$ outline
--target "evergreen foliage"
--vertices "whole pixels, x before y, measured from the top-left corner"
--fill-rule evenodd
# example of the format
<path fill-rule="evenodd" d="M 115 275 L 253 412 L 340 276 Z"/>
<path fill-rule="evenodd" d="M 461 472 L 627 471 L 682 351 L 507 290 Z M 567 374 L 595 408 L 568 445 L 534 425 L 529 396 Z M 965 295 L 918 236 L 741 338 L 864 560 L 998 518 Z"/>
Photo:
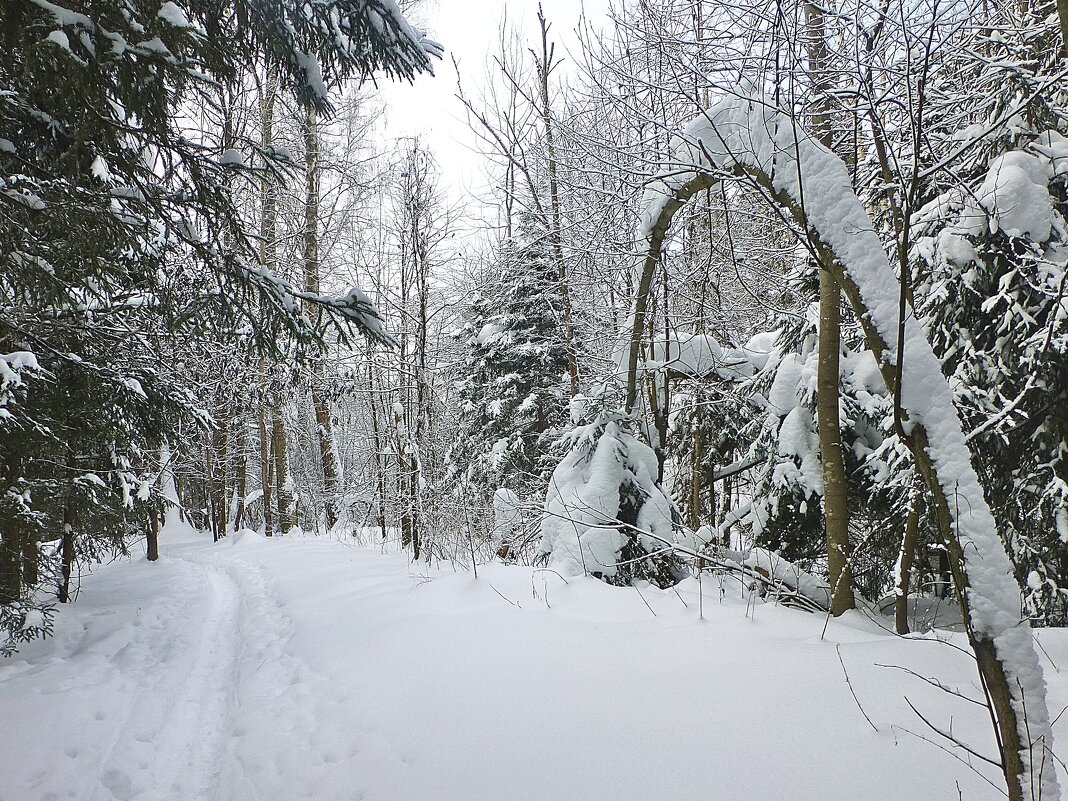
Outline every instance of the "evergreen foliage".
<path fill-rule="evenodd" d="M 531 224 L 523 234 L 500 245 L 493 277 L 473 301 L 470 319 L 460 332 L 467 345 L 458 382 L 461 411 L 458 436 L 449 456 L 453 473 L 487 499 L 496 488 L 506 487 L 525 497 L 542 493 L 554 466 L 549 456 L 552 445 L 568 422 L 567 381 L 567 351 L 562 329 L 559 284 L 544 236 L 537 235 Z"/>

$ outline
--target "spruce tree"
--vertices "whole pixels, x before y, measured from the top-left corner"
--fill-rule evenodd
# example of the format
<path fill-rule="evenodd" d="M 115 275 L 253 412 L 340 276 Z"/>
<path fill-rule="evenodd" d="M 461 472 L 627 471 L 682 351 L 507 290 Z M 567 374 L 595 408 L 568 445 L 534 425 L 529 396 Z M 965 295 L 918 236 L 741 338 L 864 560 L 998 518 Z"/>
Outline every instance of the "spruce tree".
<path fill-rule="evenodd" d="M 552 443 L 559 437 L 568 420 L 567 347 L 563 331 L 558 279 L 546 239 L 528 222 L 517 237 L 500 244 L 493 276 L 472 303 L 471 314 L 461 333 L 467 346 L 458 383 L 461 411 L 459 434 L 449 456 L 453 472 L 487 501 L 495 489 L 505 487 L 525 498 L 543 492 L 554 465 L 548 457 Z"/>

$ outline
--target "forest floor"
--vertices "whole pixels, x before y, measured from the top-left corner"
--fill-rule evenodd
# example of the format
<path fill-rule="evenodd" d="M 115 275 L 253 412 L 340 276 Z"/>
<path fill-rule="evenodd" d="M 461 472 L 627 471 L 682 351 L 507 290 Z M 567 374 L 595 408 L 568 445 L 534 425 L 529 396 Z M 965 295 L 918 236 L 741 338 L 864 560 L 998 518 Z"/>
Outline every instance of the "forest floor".
<path fill-rule="evenodd" d="M 923 682 L 925 676 L 977 698 L 976 676 L 961 635 L 942 632 L 899 638 L 884 630 L 889 621 L 857 612 L 837 621 L 752 600 L 738 585 L 708 576 L 702 589 L 691 579 L 674 590 L 613 588 L 591 579 L 562 579 L 550 571 L 490 563 L 471 571 L 410 565 L 404 556 L 326 538 L 263 538 L 249 531 L 216 544 L 191 530 L 169 530 L 156 564 L 137 556 L 98 567 L 82 581 L 81 598 L 59 614 L 55 635 L 0 663 L 0 800 L 5 801 L 299 801 L 611 801 L 755 799 L 897 801 L 1000 799 L 999 772 L 937 737 L 906 704 L 985 754 L 995 754 L 986 711 Z M 1039 631 L 1054 716 L 1068 703 L 1068 631 Z M 1068 744 L 1068 727 L 1061 721 L 1054 730 Z"/>

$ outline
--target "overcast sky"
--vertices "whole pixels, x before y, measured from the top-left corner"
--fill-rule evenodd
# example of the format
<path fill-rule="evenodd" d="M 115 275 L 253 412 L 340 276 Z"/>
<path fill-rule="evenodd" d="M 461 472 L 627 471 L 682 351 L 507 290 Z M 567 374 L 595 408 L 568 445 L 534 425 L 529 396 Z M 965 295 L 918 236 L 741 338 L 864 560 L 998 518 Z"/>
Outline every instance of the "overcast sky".
<path fill-rule="evenodd" d="M 476 99 L 485 80 L 487 58 L 496 50 L 500 24 L 506 13 L 510 23 L 521 30 L 525 39 L 533 42 L 537 32 L 538 0 L 425 0 L 407 16 L 447 49 L 445 58 L 437 63 L 435 76 L 420 76 L 413 85 L 395 84 L 382 87 L 386 105 L 386 135 L 392 137 L 419 136 L 435 153 L 441 166 L 444 181 L 457 196 L 484 187 L 483 160 L 476 152 L 478 141 L 467 125 L 463 107 L 457 99 L 457 74 L 452 62 L 454 55 L 458 62 L 465 92 Z M 584 12 L 598 27 L 604 19 L 609 0 L 543 0 L 544 13 L 552 24 L 551 35 L 558 41 L 557 54 L 570 61 L 566 51 L 575 45 L 574 30 Z"/>

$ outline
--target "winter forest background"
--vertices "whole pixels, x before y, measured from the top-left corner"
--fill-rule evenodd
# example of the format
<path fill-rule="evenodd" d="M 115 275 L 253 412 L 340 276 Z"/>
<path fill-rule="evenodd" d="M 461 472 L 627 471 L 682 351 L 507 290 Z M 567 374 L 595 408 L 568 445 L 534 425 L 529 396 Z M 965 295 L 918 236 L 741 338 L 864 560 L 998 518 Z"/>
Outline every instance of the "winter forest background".
<path fill-rule="evenodd" d="M 268 537 L 316 536 L 404 550 L 414 563 L 475 572 L 494 561 L 666 592 L 697 575 L 738 583 L 750 597 L 835 617 L 857 607 L 900 635 L 946 626 L 965 633 L 996 747 L 993 761 L 1010 799 L 1058 796 L 1051 717 L 1032 629 L 1068 626 L 1068 4 L 1062 0 L 841 0 L 833 4 L 625 0 L 565 31 L 540 6 L 512 3 L 481 75 L 444 79 L 453 46 L 417 28 L 423 10 L 383 0 L 78 0 L 4 0 L 0 13 L 0 651 L 9 654 L 50 632 L 92 565 L 128 551 L 159 558 L 159 529 L 181 520 L 219 540 L 250 528 Z M 482 180 L 458 187 L 426 137 L 389 137 L 390 92 L 378 87 L 438 70 L 436 89 L 477 137 Z"/>

